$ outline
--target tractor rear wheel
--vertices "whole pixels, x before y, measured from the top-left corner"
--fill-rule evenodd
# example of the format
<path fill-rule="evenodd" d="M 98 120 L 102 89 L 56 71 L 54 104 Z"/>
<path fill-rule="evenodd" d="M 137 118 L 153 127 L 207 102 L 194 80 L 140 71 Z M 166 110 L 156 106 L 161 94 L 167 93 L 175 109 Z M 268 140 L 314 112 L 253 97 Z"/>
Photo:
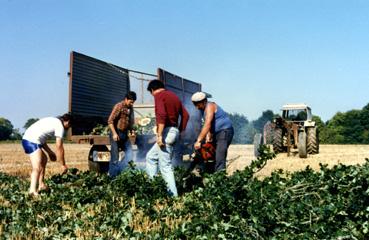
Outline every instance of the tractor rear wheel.
<path fill-rule="evenodd" d="M 275 153 L 279 153 L 283 152 L 283 130 L 280 128 L 275 128 L 273 132 L 273 137 L 272 142 L 273 146 L 273 150 Z"/>
<path fill-rule="evenodd" d="M 298 135 L 298 147 L 299 157 L 302 158 L 307 158 L 307 143 L 306 145 L 307 139 L 307 134 L 304 132 L 300 132 Z"/>
<path fill-rule="evenodd" d="M 319 141 L 317 129 L 316 127 L 309 127 L 311 128 L 307 128 L 307 152 L 310 154 L 318 154 L 319 152 Z"/>

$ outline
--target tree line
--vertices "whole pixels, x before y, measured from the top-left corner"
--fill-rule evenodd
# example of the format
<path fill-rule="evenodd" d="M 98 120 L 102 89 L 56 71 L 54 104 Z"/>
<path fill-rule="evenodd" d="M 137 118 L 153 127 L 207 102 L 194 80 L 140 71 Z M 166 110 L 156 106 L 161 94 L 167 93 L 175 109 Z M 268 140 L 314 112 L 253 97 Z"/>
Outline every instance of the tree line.
<path fill-rule="evenodd" d="M 329 120 L 325 122 L 318 116 L 314 114 L 313 119 L 316 123 L 318 128 L 320 143 L 323 144 L 369 144 L 369 103 L 360 110 L 352 110 L 345 112 L 338 112 Z M 233 122 L 235 130 L 235 133 L 233 141 L 234 144 L 252 144 L 254 135 L 257 133 L 262 133 L 264 125 L 269 121 L 279 115 L 271 110 L 265 110 L 259 118 L 253 121 L 249 121 L 247 117 L 238 113 L 233 113 L 229 114 Z"/>
<path fill-rule="evenodd" d="M 0 140 L 18 140 L 22 139 L 22 135 L 19 129 L 14 127 L 11 122 L 11 121 L 3 117 L 0 117 Z M 37 118 L 31 118 L 29 119 L 28 119 L 23 127 L 25 129 L 26 129 L 39 119 Z"/>
<path fill-rule="evenodd" d="M 359 110 L 352 110 L 345 112 L 338 112 L 329 120 L 325 122 L 318 116 L 314 115 L 313 120 L 317 123 L 319 134 L 320 144 L 369 144 L 369 102 L 366 106 Z M 229 114 L 234 126 L 235 132 L 232 144 L 252 144 L 254 135 L 263 131 L 263 126 L 269 121 L 279 115 L 271 110 L 262 111 L 262 115 L 257 119 L 250 122 L 245 115 L 238 113 L 231 113 Z M 13 127 L 12 123 L 7 118 L 0 117 L 0 140 L 18 140 L 22 138 L 22 135 L 19 129 Z M 26 129 L 39 119 L 37 118 L 29 118 L 22 128 Z"/>

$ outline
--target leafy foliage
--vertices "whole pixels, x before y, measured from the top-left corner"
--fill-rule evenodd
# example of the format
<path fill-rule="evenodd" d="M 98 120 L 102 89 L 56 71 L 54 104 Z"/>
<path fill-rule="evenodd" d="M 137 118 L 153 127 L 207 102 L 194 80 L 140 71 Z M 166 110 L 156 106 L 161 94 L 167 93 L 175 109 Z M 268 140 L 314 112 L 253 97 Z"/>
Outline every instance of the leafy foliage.
<path fill-rule="evenodd" d="M 13 126 L 9 120 L 4 118 L 0 117 L 0 140 L 6 140 L 10 139 L 10 137 L 13 131 Z"/>
<path fill-rule="evenodd" d="M 8 119 L 0 117 L 0 140 L 18 140 L 22 139 L 22 135 L 19 130 L 18 128 L 13 128 L 13 127 L 12 123 Z"/>
<path fill-rule="evenodd" d="M 39 199 L 33 199 L 26 195 L 28 182 L 15 177 L 0 173 L 0 234 L 4 238 L 67 239 L 256 239 L 367 239 L 369 235 L 369 160 L 362 166 L 353 166 L 337 165 L 330 169 L 323 165 L 318 173 L 309 168 L 292 174 L 276 171 L 264 179 L 256 179 L 253 174 L 260 170 L 275 155 L 262 145 L 260 157 L 242 171 L 238 171 L 231 176 L 226 176 L 223 171 L 201 177 L 189 174 L 184 169 L 177 169 L 175 173 L 180 196 L 176 198 L 169 198 L 166 193 L 165 183 L 161 177 L 150 180 L 144 172 L 133 169 L 124 172 L 114 179 L 91 172 L 80 172 L 76 169 L 72 169 L 65 175 L 56 175 L 47 180 L 51 190 L 42 193 Z"/>
<path fill-rule="evenodd" d="M 134 124 L 133 128 L 136 134 L 139 135 L 151 135 L 156 134 L 156 118 L 150 114 L 147 116 L 141 117 L 136 124 Z"/>
<path fill-rule="evenodd" d="M 252 143 L 255 132 L 254 128 L 252 126 L 246 116 L 236 113 L 231 113 L 233 114 L 228 114 L 233 124 L 234 129 L 236 129 L 233 139 L 232 143 L 235 144 L 247 144 Z"/>
<path fill-rule="evenodd" d="M 31 118 L 27 120 L 23 127 L 25 129 L 29 128 L 31 125 L 39 120 L 39 118 Z"/>
<path fill-rule="evenodd" d="M 334 115 L 332 119 L 329 120 L 321 130 L 321 142 L 331 144 L 369 144 L 369 103 L 361 110 L 353 110 L 345 112 L 346 113 L 339 112 Z"/>
<path fill-rule="evenodd" d="M 20 140 L 22 139 L 22 135 L 19 130 L 18 128 L 14 128 L 12 131 L 11 136 L 10 134 L 10 139 L 13 140 Z"/>
<path fill-rule="evenodd" d="M 275 116 L 275 115 L 272 110 L 267 110 L 262 112 L 262 116 L 261 116 L 256 120 L 252 122 L 253 125 L 255 129 L 258 133 L 262 133 L 263 131 L 264 125 L 269 121 L 271 122 Z"/>
<path fill-rule="evenodd" d="M 93 135 L 108 136 L 110 131 L 109 127 L 108 125 L 98 124 L 91 130 L 93 131 L 89 134 Z"/>

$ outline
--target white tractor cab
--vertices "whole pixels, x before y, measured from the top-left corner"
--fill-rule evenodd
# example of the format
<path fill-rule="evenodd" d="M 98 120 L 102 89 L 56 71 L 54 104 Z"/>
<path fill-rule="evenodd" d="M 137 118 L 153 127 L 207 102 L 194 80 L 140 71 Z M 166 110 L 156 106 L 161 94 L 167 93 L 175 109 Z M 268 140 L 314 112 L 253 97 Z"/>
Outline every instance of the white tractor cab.
<path fill-rule="evenodd" d="M 282 106 L 282 117 L 287 120 L 294 121 L 304 121 L 312 118 L 311 112 L 311 108 L 309 107 L 305 104 L 286 104 Z"/>

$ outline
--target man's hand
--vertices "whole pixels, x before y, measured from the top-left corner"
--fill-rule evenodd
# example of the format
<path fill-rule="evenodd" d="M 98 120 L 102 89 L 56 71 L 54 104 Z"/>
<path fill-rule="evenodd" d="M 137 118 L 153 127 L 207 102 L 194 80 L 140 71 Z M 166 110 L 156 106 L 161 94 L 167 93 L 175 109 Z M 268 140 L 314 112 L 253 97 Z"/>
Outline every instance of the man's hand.
<path fill-rule="evenodd" d="M 130 131 L 128 133 L 129 140 L 131 141 L 131 144 L 135 144 L 136 140 L 136 134 L 134 130 Z"/>
<path fill-rule="evenodd" d="M 213 140 L 212 134 L 208 133 L 206 136 L 206 142 L 212 142 Z"/>
<path fill-rule="evenodd" d="M 67 165 L 62 165 L 63 172 L 62 173 L 62 174 L 66 174 L 68 170 L 68 169 Z"/>
<path fill-rule="evenodd" d="M 194 145 L 194 148 L 197 150 L 201 148 L 201 142 L 197 141 L 196 142 Z"/>
<path fill-rule="evenodd" d="M 157 138 L 156 143 L 157 143 L 159 147 L 163 147 L 164 145 L 162 138 L 162 136 L 157 136 Z"/>
<path fill-rule="evenodd" d="M 115 141 L 119 141 L 120 139 L 118 134 L 113 134 L 113 140 Z"/>
<path fill-rule="evenodd" d="M 136 132 L 134 130 L 130 130 L 128 133 L 128 136 L 131 137 L 135 137 L 136 136 Z"/>
<path fill-rule="evenodd" d="M 57 159 L 57 157 L 55 153 L 53 152 L 49 152 L 48 154 L 51 161 L 56 161 Z"/>

